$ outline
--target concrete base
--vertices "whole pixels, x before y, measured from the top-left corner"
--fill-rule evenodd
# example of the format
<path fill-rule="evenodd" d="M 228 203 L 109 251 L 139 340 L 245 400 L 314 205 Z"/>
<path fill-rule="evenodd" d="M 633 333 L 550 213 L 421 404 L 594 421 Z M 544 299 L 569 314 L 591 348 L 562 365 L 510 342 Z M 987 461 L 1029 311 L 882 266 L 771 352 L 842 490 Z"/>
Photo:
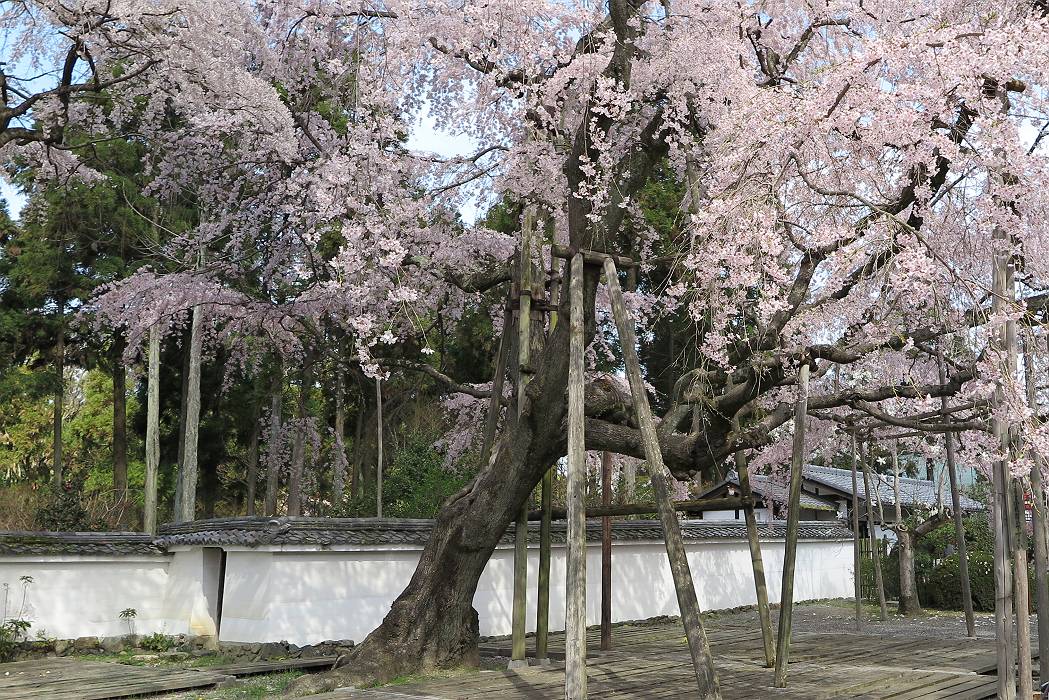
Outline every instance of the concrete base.
<path fill-rule="evenodd" d="M 511 660 L 507 667 L 510 671 L 516 670 L 526 669 L 530 666 L 527 659 L 522 659 L 520 660 Z"/>

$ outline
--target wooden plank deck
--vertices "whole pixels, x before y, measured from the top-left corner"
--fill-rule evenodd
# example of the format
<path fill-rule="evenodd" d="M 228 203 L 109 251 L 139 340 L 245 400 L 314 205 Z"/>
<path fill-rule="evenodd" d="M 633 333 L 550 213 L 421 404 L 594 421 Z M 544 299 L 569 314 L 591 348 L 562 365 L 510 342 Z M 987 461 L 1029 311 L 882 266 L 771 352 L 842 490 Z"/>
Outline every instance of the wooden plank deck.
<path fill-rule="evenodd" d="M 714 624 L 709 627 L 708 636 L 726 700 L 765 697 L 821 700 L 856 698 L 863 700 L 911 700 L 919 698 L 978 700 L 995 697 L 996 676 L 977 673 L 994 659 L 994 640 L 948 640 L 837 633 L 795 633 L 786 690 L 772 689 L 773 672 L 757 660 L 764 658 L 759 630 Z M 592 700 L 673 700 L 693 697 L 695 681 L 683 632 L 677 624 L 619 626 L 613 631 L 614 650 L 605 653 L 598 650 L 599 632 L 589 631 L 588 690 Z M 371 690 L 342 690 L 320 696 L 316 700 L 491 700 L 537 700 L 563 697 L 564 663 L 556 662 L 550 666 L 519 671 L 488 671 Z M 509 655 L 506 641 L 497 638 L 482 645 L 483 654 Z M 550 635 L 552 658 L 563 658 L 563 634 Z"/>
<path fill-rule="evenodd" d="M 69 658 L 55 658 L 0 664 L 0 700 L 102 700 L 171 691 L 211 687 L 226 680 L 229 676 L 210 671 L 147 667 L 88 661 Z"/>

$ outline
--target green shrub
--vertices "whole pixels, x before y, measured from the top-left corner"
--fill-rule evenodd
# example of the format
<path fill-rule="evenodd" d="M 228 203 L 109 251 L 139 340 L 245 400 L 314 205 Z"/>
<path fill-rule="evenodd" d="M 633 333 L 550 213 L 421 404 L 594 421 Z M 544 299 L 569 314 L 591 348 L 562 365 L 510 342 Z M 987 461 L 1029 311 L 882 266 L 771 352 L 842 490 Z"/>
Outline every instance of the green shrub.
<path fill-rule="evenodd" d="M 140 644 L 143 649 L 156 652 L 163 652 L 168 651 L 175 647 L 177 643 L 175 639 L 159 632 L 156 632 L 143 637 Z"/>

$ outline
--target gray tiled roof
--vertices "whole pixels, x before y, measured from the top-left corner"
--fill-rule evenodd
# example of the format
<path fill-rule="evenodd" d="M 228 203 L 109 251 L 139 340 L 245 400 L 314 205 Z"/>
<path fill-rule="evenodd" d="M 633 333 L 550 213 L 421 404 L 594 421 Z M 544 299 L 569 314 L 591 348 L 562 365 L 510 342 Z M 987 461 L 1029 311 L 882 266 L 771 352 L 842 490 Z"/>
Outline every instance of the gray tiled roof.
<path fill-rule="evenodd" d="M 387 519 L 273 518 L 230 518 L 164 526 L 161 530 L 161 539 L 166 546 L 184 545 L 237 546 L 288 545 L 386 545 L 391 544 L 424 545 L 429 537 L 433 520 Z M 746 538 L 745 524 L 741 522 L 689 520 L 681 523 L 682 538 L 690 540 Z M 645 541 L 662 540 L 662 527 L 656 520 L 613 520 L 612 533 L 614 541 Z M 804 539 L 834 539 L 851 537 L 849 531 L 836 523 L 806 522 L 801 524 L 800 537 Z M 774 523 L 760 528 L 762 537 L 785 537 L 785 523 Z M 552 541 L 562 543 L 566 540 L 566 524 L 556 521 L 552 526 Z M 601 535 L 600 522 L 592 521 L 587 523 L 587 540 L 599 542 Z M 538 523 L 529 523 L 529 542 L 538 542 Z M 514 541 L 511 530 L 500 539 L 503 544 L 510 544 Z"/>
<path fill-rule="evenodd" d="M 937 485 L 934 481 L 900 477 L 900 505 L 906 507 L 922 506 L 937 506 Z M 807 465 L 804 470 L 805 479 L 825 485 L 847 494 L 852 494 L 852 477 L 851 470 L 811 465 Z M 894 479 L 892 475 L 881 475 L 880 480 L 873 472 L 870 478 L 879 482 L 877 493 L 884 505 L 895 505 L 895 497 L 893 485 Z M 962 511 L 975 511 L 984 510 L 984 505 L 961 494 L 960 501 Z M 857 495 L 861 498 L 867 498 L 862 471 L 857 472 Z M 943 495 L 944 503 L 949 506 L 951 501 L 949 485 L 945 483 Z"/>
<path fill-rule="evenodd" d="M 163 553 L 163 549 L 155 543 L 154 538 L 148 534 L 119 532 L 16 532 L 0 532 L 0 555 L 26 555 L 43 554 L 52 555 L 69 554 L 102 556 L 113 555 L 157 555 Z"/>
<path fill-rule="evenodd" d="M 763 500 L 768 499 L 778 504 L 787 504 L 789 485 L 780 482 L 772 477 L 763 475 L 751 475 L 750 479 L 752 491 L 757 499 Z M 800 497 L 800 502 L 803 509 L 837 512 L 837 505 L 832 501 L 808 493 L 803 491 Z M 729 472 L 727 478 L 719 484 L 703 494 L 704 498 L 728 484 L 738 487 L 739 481 L 737 473 L 733 470 Z"/>
<path fill-rule="evenodd" d="M 158 537 L 133 533 L 78 533 L 0 532 L 0 555 L 115 555 L 160 554 L 175 546 L 255 547 L 271 545 L 307 545 L 323 547 L 337 545 L 424 545 L 430 536 L 433 524 L 432 520 L 392 519 L 280 518 L 244 517 L 205 520 L 161 526 Z M 746 533 L 744 522 L 688 520 L 681 523 L 682 537 L 688 541 L 715 539 L 745 539 Z M 612 534 L 615 541 L 662 541 L 662 526 L 655 520 L 613 520 Z M 800 539 L 834 540 L 851 538 L 850 531 L 837 522 L 801 522 L 799 532 Z M 764 538 L 784 538 L 786 523 L 759 524 L 759 535 Z M 566 538 L 566 525 L 561 521 L 552 524 L 552 541 L 562 544 Z M 587 540 L 593 542 L 601 541 L 600 521 L 590 521 L 587 525 Z M 529 542 L 538 543 L 538 523 L 529 523 Z M 513 544 L 512 530 L 501 538 L 502 544 Z"/>

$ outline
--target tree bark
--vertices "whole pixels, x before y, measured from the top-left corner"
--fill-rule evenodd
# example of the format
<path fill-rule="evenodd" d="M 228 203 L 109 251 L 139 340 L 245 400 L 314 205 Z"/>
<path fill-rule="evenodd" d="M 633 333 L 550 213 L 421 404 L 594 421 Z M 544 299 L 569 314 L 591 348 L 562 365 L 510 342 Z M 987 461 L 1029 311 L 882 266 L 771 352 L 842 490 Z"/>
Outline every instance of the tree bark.
<path fill-rule="evenodd" d="M 175 522 L 191 521 L 195 519 L 198 470 L 201 356 L 203 339 L 201 325 L 202 310 L 199 306 L 193 309 L 189 355 L 189 365 L 184 448 L 183 453 L 183 461 L 180 467 L 181 477 L 181 502 Z"/>
<path fill-rule="evenodd" d="M 360 475 L 363 456 L 363 447 L 362 443 L 363 437 L 364 421 L 366 406 L 366 401 L 362 395 L 361 405 L 357 409 L 355 420 L 354 439 L 352 450 L 352 458 L 350 466 L 350 498 L 355 500 L 358 495 L 360 489 L 361 473 Z"/>
<path fill-rule="evenodd" d="M 245 493 L 246 507 L 245 511 L 247 516 L 256 516 L 257 484 L 258 478 L 260 428 L 261 406 L 261 399 L 255 391 L 254 396 L 253 400 L 252 423 L 246 457 L 246 488 Z"/>
<path fill-rule="evenodd" d="M 313 382 L 313 365 L 311 359 L 307 358 L 302 374 L 302 379 L 297 398 L 296 409 L 297 424 L 295 430 L 288 485 L 288 515 L 294 517 L 302 515 L 302 484 L 305 462 L 306 421 L 308 414 L 308 398 Z"/>
<path fill-rule="evenodd" d="M 800 367 L 798 386 L 798 397 L 795 409 L 795 430 L 793 438 L 787 526 L 785 543 L 779 619 L 775 659 L 774 688 L 785 688 L 791 640 L 796 555 L 800 515 L 800 500 L 805 462 L 805 437 L 810 367 L 807 362 Z"/>
<path fill-rule="evenodd" d="M 966 541 L 962 510 L 960 504 L 960 489 L 957 468 L 954 439 L 952 432 L 945 432 L 946 459 L 950 482 L 956 546 L 958 553 L 962 600 L 967 632 L 967 637 L 976 638 L 974 609 L 973 608 Z M 939 379 L 942 384 L 947 382 L 946 367 L 943 355 L 942 347 L 938 347 L 937 354 Z M 1049 646 L 1049 610 L 1048 608 L 1045 617 L 1047 623 L 1045 644 Z M 945 412 L 949 403 L 944 395 L 941 399 L 941 407 Z M 1049 657 L 1045 661 L 1046 673 L 1049 674 Z M 1046 605 L 1049 607 L 1049 590 L 1047 590 Z"/>
<path fill-rule="evenodd" d="M 383 434 L 384 430 L 383 417 L 382 379 L 377 378 L 375 383 L 376 401 L 376 449 L 377 453 L 376 460 L 376 518 L 383 518 Z"/>
<path fill-rule="evenodd" d="M 872 490 L 868 453 L 863 448 L 861 442 L 861 460 L 863 467 L 868 533 L 871 551 L 872 560 L 874 567 L 877 592 L 880 610 L 880 617 L 883 622 L 888 619 L 887 607 L 885 595 L 883 575 L 881 564 L 881 550 L 879 540 L 875 535 L 872 499 Z"/>
<path fill-rule="evenodd" d="M 283 387 L 283 368 L 281 362 L 278 358 L 271 389 L 271 397 L 269 435 L 269 441 L 267 447 L 266 484 L 264 507 L 264 514 L 271 517 L 276 515 L 280 469 L 282 417 Z"/>
<path fill-rule="evenodd" d="M 60 317 L 58 335 L 55 351 L 55 365 L 57 378 L 54 398 L 53 421 L 53 472 L 52 476 L 54 492 L 58 493 L 62 490 L 64 482 L 62 445 L 64 402 L 65 336 L 64 322 Z"/>
<path fill-rule="evenodd" d="M 183 330 L 181 346 L 182 354 L 182 364 L 180 378 L 179 428 L 176 463 L 174 499 L 172 513 L 172 520 L 176 521 L 180 518 L 183 490 L 183 466 L 185 455 L 185 439 L 188 410 L 188 401 L 190 381 L 190 349 L 192 334 L 190 327 Z"/>
<path fill-rule="evenodd" d="M 1049 539 L 1047 529 L 1046 501 L 1042 470 L 1044 463 L 1042 459 L 1035 458 L 1030 477 L 1031 481 L 1033 508 L 1033 534 L 1037 615 L 1039 663 L 1039 677 L 1044 681 L 1049 679 L 1049 581 L 1047 581 L 1047 569 L 1049 569 Z M 1025 335 L 1024 360 L 1027 400 L 1029 407 L 1038 415 L 1037 401 L 1033 335 Z"/>
<path fill-rule="evenodd" d="M 858 632 L 863 627 L 861 588 L 861 563 L 859 523 L 858 483 L 857 472 L 857 439 L 855 433 L 850 435 L 851 455 L 851 477 L 852 483 L 851 506 L 851 516 L 853 535 L 855 626 Z"/>
<path fill-rule="evenodd" d="M 159 430 L 160 394 L 159 388 L 160 376 L 160 330 L 156 326 L 149 330 L 147 393 L 147 412 L 144 499 L 144 532 L 155 535 L 157 527 L 157 484 L 159 471 L 160 453 Z"/>
<path fill-rule="evenodd" d="M 333 460 L 333 467 L 332 484 L 333 490 L 332 503 L 339 507 L 342 503 L 345 495 L 346 458 L 344 440 L 345 430 L 345 406 L 344 375 L 341 369 L 336 370 L 334 433 L 334 449 L 336 453 Z"/>
<path fill-rule="evenodd" d="M 123 358 L 125 343 L 122 334 L 118 333 L 114 337 L 112 352 L 112 374 L 113 416 L 112 439 L 113 461 L 113 476 L 112 485 L 116 502 L 122 506 L 127 500 L 128 478 L 126 402 L 126 369 Z"/>
<path fill-rule="evenodd" d="M 903 615 L 916 615 L 921 613 L 921 608 L 916 588 L 915 575 L 914 549 L 915 545 L 913 533 L 901 528 L 897 530 L 898 544 L 900 548 L 899 557 L 899 572 L 900 588 L 898 612 Z"/>

